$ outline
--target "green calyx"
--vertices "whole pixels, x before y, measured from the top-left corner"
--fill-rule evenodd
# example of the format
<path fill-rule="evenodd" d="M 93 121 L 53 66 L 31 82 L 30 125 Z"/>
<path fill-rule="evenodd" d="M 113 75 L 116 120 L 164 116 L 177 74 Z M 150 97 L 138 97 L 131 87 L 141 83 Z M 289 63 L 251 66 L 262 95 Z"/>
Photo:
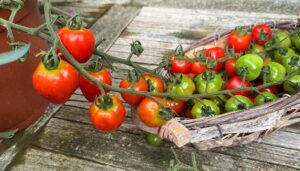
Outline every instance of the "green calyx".
<path fill-rule="evenodd" d="M 97 108 L 98 106 L 101 110 L 102 109 L 106 110 L 112 107 L 113 105 L 113 101 L 112 97 L 106 94 L 102 95 L 99 97 L 98 98 L 96 101 Z"/>
<path fill-rule="evenodd" d="M 172 87 L 177 85 L 181 84 L 183 77 L 183 75 L 181 74 L 177 74 L 171 77 L 171 81 Z"/>
<path fill-rule="evenodd" d="M 97 72 L 101 70 L 103 68 L 103 64 L 101 58 L 96 58 L 92 60 L 91 61 L 87 67 L 85 68 L 88 70 L 93 72 Z"/>
<path fill-rule="evenodd" d="M 168 107 L 160 107 L 158 117 L 161 119 L 166 120 L 166 121 L 171 119 L 173 117 L 171 109 Z"/>
<path fill-rule="evenodd" d="M 44 66 L 47 70 L 54 70 L 58 68 L 60 61 L 60 59 L 57 54 L 53 48 L 51 48 L 42 58 L 42 62 Z"/>
<path fill-rule="evenodd" d="M 245 76 L 249 73 L 248 68 L 249 67 L 245 66 L 243 68 L 242 66 L 238 72 L 238 75 L 244 77 Z"/>
<path fill-rule="evenodd" d="M 82 20 L 80 16 L 76 14 L 76 15 L 70 18 L 67 22 L 68 29 L 69 28 L 72 30 L 80 30 L 82 28 L 82 24 L 83 24 Z"/>
<path fill-rule="evenodd" d="M 259 32 L 258 38 L 261 40 L 266 41 L 269 39 L 267 37 L 268 33 L 263 30 L 265 29 L 261 29 L 260 34 Z"/>
<path fill-rule="evenodd" d="M 209 70 L 206 71 L 202 74 L 201 75 L 202 79 L 208 81 L 214 79 L 215 76 L 213 72 Z"/>
<path fill-rule="evenodd" d="M 290 67 L 300 67 L 299 64 L 299 57 L 295 56 L 292 56 L 290 59 L 290 60 L 288 64 Z"/>
<path fill-rule="evenodd" d="M 201 107 L 202 115 L 203 116 L 211 116 L 215 114 L 215 112 L 210 106 L 204 105 Z"/>
<path fill-rule="evenodd" d="M 249 28 L 245 26 L 239 26 L 238 28 L 237 26 L 235 30 L 238 35 L 243 35 L 241 36 L 247 35 Z"/>
<path fill-rule="evenodd" d="M 283 56 L 287 54 L 288 50 L 289 49 L 285 47 L 283 48 L 279 48 L 278 52 L 279 50 L 279 54 Z"/>
<path fill-rule="evenodd" d="M 237 107 L 240 111 L 241 110 L 247 109 L 247 105 L 244 103 L 242 102 L 238 104 Z"/>
<path fill-rule="evenodd" d="M 140 41 L 136 40 L 138 41 L 134 41 L 131 45 L 131 53 L 137 56 L 140 56 L 144 50 L 144 49 Z"/>
<path fill-rule="evenodd" d="M 182 45 L 180 45 L 176 47 L 175 52 L 175 58 L 180 58 L 184 57 L 185 53 L 183 49 Z"/>

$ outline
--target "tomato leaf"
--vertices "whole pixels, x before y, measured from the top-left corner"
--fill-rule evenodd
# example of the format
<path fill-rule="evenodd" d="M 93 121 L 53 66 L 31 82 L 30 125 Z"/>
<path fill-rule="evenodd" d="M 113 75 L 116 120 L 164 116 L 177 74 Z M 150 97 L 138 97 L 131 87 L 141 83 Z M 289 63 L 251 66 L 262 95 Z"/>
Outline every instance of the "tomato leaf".
<path fill-rule="evenodd" d="M 7 52 L 3 53 L 0 54 L 0 65 L 2 65 L 13 62 L 23 57 L 28 53 L 30 48 L 30 44 L 26 44 L 24 45 L 20 48 Z"/>

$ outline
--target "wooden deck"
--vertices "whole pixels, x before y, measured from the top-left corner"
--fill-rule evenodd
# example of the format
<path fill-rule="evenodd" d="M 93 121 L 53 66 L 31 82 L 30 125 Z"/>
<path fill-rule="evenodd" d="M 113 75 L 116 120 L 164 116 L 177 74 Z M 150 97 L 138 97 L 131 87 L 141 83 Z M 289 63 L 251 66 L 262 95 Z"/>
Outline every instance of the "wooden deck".
<path fill-rule="evenodd" d="M 130 51 L 130 43 L 135 40 L 140 40 L 144 46 L 145 52 L 134 60 L 150 68 L 155 68 L 164 54 L 169 50 L 173 49 L 179 44 L 186 46 L 208 34 L 215 33 L 241 25 L 250 24 L 267 21 L 292 20 L 296 21 L 296 15 L 300 10 L 300 3 L 293 0 L 266 0 L 262 1 L 252 0 L 245 3 L 241 0 L 227 0 L 219 2 L 218 0 L 204 1 L 191 0 L 187 1 L 176 0 L 140 1 L 119 0 L 111 1 L 104 1 L 82 0 L 78 3 L 64 2 L 60 0 L 53 0 L 58 6 L 66 10 L 74 10 L 74 8 L 89 20 L 89 24 L 99 40 L 104 37 L 108 40 L 98 48 L 106 50 L 111 54 L 126 58 Z M 11 140 L 7 140 L 0 144 L 0 170 L 10 163 L 6 170 L 118 170 L 167 170 L 170 161 L 174 158 L 170 150 L 171 143 L 166 142 L 160 147 L 152 147 L 147 145 L 144 138 L 145 134 L 133 125 L 129 106 L 125 104 L 128 109 L 126 119 L 121 128 L 115 133 L 104 134 L 95 129 L 89 120 L 88 113 L 89 103 L 83 97 L 81 91 L 77 90 L 70 100 L 53 115 L 49 112 L 38 122 L 32 127 L 18 134 Z M 281 130 L 261 142 L 230 148 L 221 148 L 208 151 L 198 151 L 191 146 L 186 146 L 180 149 L 176 148 L 176 152 L 183 161 L 191 162 L 190 154 L 195 151 L 198 165 L 201 170 L 275 170 L 281 171 L 300 170 L 300 124 Z M 113 73 L 115 86 L 120 80 L 127 72 L 128 66 L 116 65 L 118 72 Z M 41 122 L 44 122 L 51 118 L 45 127 L 40 130 Z M 52 112 L 59 106 L 52 106 Z"/>

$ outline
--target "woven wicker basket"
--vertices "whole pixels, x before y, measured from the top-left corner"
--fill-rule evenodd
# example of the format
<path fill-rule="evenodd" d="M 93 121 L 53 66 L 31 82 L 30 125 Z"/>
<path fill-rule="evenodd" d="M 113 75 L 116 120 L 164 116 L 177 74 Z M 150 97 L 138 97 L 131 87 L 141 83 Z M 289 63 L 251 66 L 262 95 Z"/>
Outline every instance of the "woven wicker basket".
<path fill-rule="evenodd" d="M 280 99 L 247 110 L 243 110 L 227 113 L 221 115 L 208 117 L 202 117 L 197 119 L 175 118 L 172 119 L 162 126 L 158 128 L 153 128 L 149 127 L 142 122 L 134 109 L 132 110 L 134 121 L 138 128 L 150 133 L 154 133 L 165 139 L 167 139 L 174 143 L 180 147 L 185 145 L 191 142 L 198 150 L 207 150 L 218 147 L 224 147 L 245 144 L 255 141 L 259 142 L 266 136 L 284 127 L 300 122 L 300 93 L 292 96 L 286 94 Z M 215 46 L 224 47 L 227 37 L 232 30 L 230 30 L 219 35 L 208 36 L 194 43 L 186 49 L 186 53 L 190 53 Z M 287 22 L 274 23 L 266 23 L 276 30 L 285 30 L 294 27 L 299 27 L 299 23 Z"/>

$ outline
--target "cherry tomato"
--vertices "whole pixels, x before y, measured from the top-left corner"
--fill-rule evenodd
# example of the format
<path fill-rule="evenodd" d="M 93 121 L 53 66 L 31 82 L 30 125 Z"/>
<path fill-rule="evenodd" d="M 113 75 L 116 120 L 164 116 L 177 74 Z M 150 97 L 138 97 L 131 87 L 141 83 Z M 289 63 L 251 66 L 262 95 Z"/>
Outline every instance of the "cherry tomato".
<path fill-rule="evenodd" d="M 238 76 L 237 76 L 230 78 L 226 84 L 225 89 L 226 90 L 230 90 L 235 89 L 242 88 L 242 83 L 243 83 L 242 79 Z M 233 92 L 232 94 L 234 95 L 238 95 L 247 96 L 249 95 L 250 91 L 244 90 L 240 90 L 242 91 Z M 251 87 L 250 81 L 249 83 L 247 80 L 245 80 L 244 85 L 245 88 L 250 87 Z"/>
<path fill-rule="evenodd" d="M 191 62 L 183 60 L 174 60 L 174 55 L 170 57 L 171 66 L 170 71 L 172 73 L 178 73 L 187 74 L 189 71 L 191 66 Z M 187 56 L 183 56 L 186 57 L 187 59 Z"/>
<path fill-rule="evenodd" d="M 97 99 L 91 105 L 89 110 L 91 122 L 93 123 L 96 128 L 100 130 L 105 132 L 109 132 L 117 130 L 121 125 L 124 120 L 126 112 L 125 108 L 120 100 L 117 96 L 112 96 L 104 95 Z"/>
<path fill-rule="evenodd" d="M 278 94 L 279 93 L 279 89 L 277 85 L 271 85 L 273 86 L 269 86 L 264 88 L 259 89 L 260 93 L 261 92 L 267 91 L 270 92 L 274 94 Z M 264 83 L 260 82 L 257 84 L 258 86 L 263 84 Z"/>
<path fill-rule="evenodd" d="M 210 98 L 210 100 L 214 102 L 220 109 L 221 113 L 224 113 L 225 111 L 225 105 L 227 100 L 228 100 L 225 94 L 224 96 L 223 94 L 221 95 L 217 95 Z"/>
<path fill-rule="evenodd" d="M 260 76 L 261 70 L 263 66 L 263 61 L 261 57 L 257 55 L 253 54 L 247 54 L 243 56 L 242 56 L 238 59 L 236 63 L 235 68 L 237 72 L 241 77 L 242 75 L 240 74 L 243 74 L 243 72 L 246 76 L 245 75 L 246 80 L 250 81 L 254 80 Z"/>
<path fill-rule="evenodd" d="M 157 147 L 161 145 L 163 141 L 163 139 L 161 139 L 158 135 L 150 133 L 147 133 L 146 140 L 147 143 L 152 146 Z"/>
<path fill-rule="evenodd" d="M 99 96 L 100 94 L 99 88 L 97 86 L 82 75 L 79 75 L 79 86 L 84 96 L 87 100 L 91 102 L 95 100 L 95 98 Z M 89 74 L 91 76 L 100 82 L 104 83 L 108 85 L 112 85 L 112 77 L 110 72 L 107 68 L 103 68 L 98 71 L 93 72 L 95 71 L 86 70 Z M 106 94 L 108 92 L 110 91 L 105 89 Z"/>
<path fill-rule="evenodd" d="M 58 104 L 62 104 L 66 102 L 71 96 L 77 88 L 78 86 L 78 73 L 76 69 L 71 65 L 65 61 L 64 60 L 60 60 L 58 67 L 55 69 L 48 70 L 43 64 L 44 63 L 40 62 L 33 74 L 32 79 L 33 86 L 34 88 L 38 93 L 39 94 L 52 103 Z"/>
<path fill-rule="evenodd" d="M 226 111 L 229 112 L 235 111 L 237 110 L 248 109 L 254 106 L 253 102 L 247 97 L 239 95 L 234 95 L 236 96 L 233 96 L 226 102 L 225 107 Z"/>
<path fill-rule="evenodd" d="M 167 106 L 171 108 L 178 114 L 182 112 L 184 107 L 184 102 L 182 101 L 177 100 L 167 99 Z"/>
<path fill-rule="evenodd" d="M 300 70 L 300 55 L 296 54 L 294 55 L 289 57 L 282 60 L 282 63 L 283 65 L 286 69 L 287 73 L 294 75 L 296 72 Z"/>
<path fill-rule="evenodd" d="M 290 57 L 296 55 L 296 54 L 294 50 L 290 48 L 278 48 L 280 49 L 276 49 L 274 53 L 274 60 L 277 62 L 282 63 L 285 59 Z"/>
<path fill-rule="evenodd" d="M 294 75 L 292 76 L 287 80 L 284 82 L 284 90 L 288 92 L 290 94 L 295 94 L 299 92 L 300 92 L 300 75 Z"/>
<path fill-rule="evenodd" d="M 259 24 L 255 26 L 252 29 L 251 36 L 255 43 L 260 45 L 264 45 L 267 41 L 271 39 L 272 35 L 272 31 L 269 25 L 265 24 Z"/>
<path fill-rule="evenodd" d="M 271 62 L 266 65 L 265 65 L 263 70 L 267 70 L 266 78 L 265 78 L 268 83 L 274 82 L 278 82 L 284 78 L 286 74 L 286 70 L 284 66 L 276 62 Z M 262 71 L 263 76 L 264 78 L 264 74 Z"/>
<path fill-rule="evenodd" d="M 170 110 L 168 110 L 168 108 L 160 106 L 157 102 L 150 98 L 144 98 L 139 105 L 137 109 L 137 113 L 142 121 L 147 125 L 151 127 L 158 127 L 162 125 L 168 120 L 172 118 L 172 115 Z M 158 97 L 152 97 L 154 98 L 162 104 L 162 105 L 167 106 L 167 104 L 166 100 Z"/>
<path fill-rule="evenodd" d="M 298 30 L 294 32 L 291 36 L 291 41 L 293 46 L 299 50 L 300 50 L 300 31 Z"/>
<path fill-rule="evenodd" d="M 205 64 L 198 62 L 192 62 L 190 69 L 190 71 L 189 72 L 193 74 L 200 74 L 204 72 L 205 70 L 206 72 L 206 68 Z"/>
<path fill-rule="evenodd" d="M 192 117 L 194 118 L 198 118 L 204 116 L 216 115 L 220 114 L 220 109 L 213 101 L 205 99 L 204 99 L 200 101 L 202 102 L 196 102 L 193 107 L 191 113 L 192 111 Z"/>
<path fill-rule="evenodd" d="M 168 90 L 172 92 L 173 94 L 182 95 L 192 95 L 195 90 L 195 85 L 191 78 L 188 77 L 188 76 L 181 74 L 176 74 L 171 78 L 171 82 L 168 83 Z M 174 98 L 174 99 L 183 101 L 187 101 L 189 99 L 183 98 Z"/>
<path fill-rule="evenodd" d="M 95 48 L 95 40 L 93 32 L 92 32 L 88 29 L 83 28 L 79 30 L 73 30 L 67 27 L 67 26 L 58 30 L 57 34 L 62 43 L 69 52 L 78 62 L 83 63 L 89 60 L 92 55 Z M 62 58 L 64 59 L 63 55 Z"/>
<path fill-rule="evenodd" d="M 282 31 L 278 31 L 278 33 L 277 31 L 274 37 L 275 39 L 275 45 L 279 46 L 280 47 L 290 47 L 291 45 L 291 40 L 287 32 Z"/>
<path fill-rule="evenodd" d="M 229 78 L 232 77 L 236 76 L 238 75 L 235 69 L 236 60 L 232 58 L 229 58 L 225 63 L 225 69 L 227 74 Z"/>
<path fill-rule="evenodd" d="M 205 57 L 210 58 L 212 60 L 218 60 L 225 57 L 225 52 L 222 48 L 218 47 L 212 47 L 214 48 L 207 49 L 205 52 Z M 215 65 L 210 66 L 210 64 L 206 65 L 207 69 L 212 70 L 221 70 L 223 68 L 224 62 L 219 62 Z"/>
<path fill-rule="evenodd" d="M 261 105 L 274 100 L 278 99 L 278 97 L 272 93 L 270 92 L 267 91 L 263 92 L 255 97 L 255 105 Z"/>
<path fill-rule="evenodd" d="M 235 53 L 239 53 L 244 52 L 248 49 L 249 46 L 251 41 L 251 37 L 249 33 L 241 28 L 237 28 L 236 30 L 232 31 L 228 37 L 228 47 L 230 48 L 234 48 Z"/>
<path fill-rule="evenodd" d="M 200 94 L 205 93 L 207 90 L 207 93 L 211 93 L 214 92 L 221 90 L 222 87 L 224 82 L 220 74 L 216 74 L 211 71 L 207 71 L 197 76 L 195 79 L 197 89 Z"/>
<path fill-rule="evenodd" d="M 147 74 L 144 74 L 144 79 L 147 81 L 148 89 L 149 92 L 157 92 L 157 93 L 165 91 L 164 90 L 164 82 L 159 78 L 153 75 L 149 74 L 145 73 Z"/>
<path fill-rule="evenodd" d="M 120 83 L 119 87 L 121 88 L 128 89 L 132 89 L 136 91 L 147 91 L 148 89 L 147 81 L 145 79 L 141 78 L 139 78 L 136 82 L 132 82 L 132 83 L 127 79 L 122 80 Z M 129 104 L 134 107 L 138 105 L 141 100 L 145 97 L 142 96 L 133 94 L 121 93 L 122 98 L 126 101 L 125 102 Z"/>

